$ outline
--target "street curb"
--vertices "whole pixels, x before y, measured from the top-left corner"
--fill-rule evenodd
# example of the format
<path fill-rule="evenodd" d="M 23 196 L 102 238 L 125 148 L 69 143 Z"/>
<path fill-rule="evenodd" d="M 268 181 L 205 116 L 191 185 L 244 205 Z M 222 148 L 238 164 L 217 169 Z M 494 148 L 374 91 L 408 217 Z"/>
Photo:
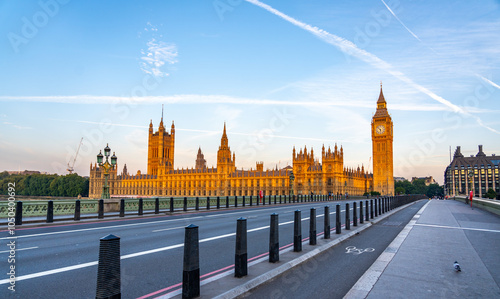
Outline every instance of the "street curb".
<path fill-rule="evenodd" d="M 288 262 L 243 284 L 224 293 L 212 298 L 225 299 L 235 298 L 242 295 L 263 284 L 268 282 L 287 271 L 303 263 L 317 255 L 323 252 L 366 229 L 397 212 L 416 203 L 414 202 L 400 207 L 388 212 L 382 216 L 372 220 L 368 223 L 357 229 L 352 231 L 347 234 L 335 239 L 328 243 L 295 259 Z"/>
<path fill-rule="evenodd" d="M 415 224 L 427 206 L 430 202 L 429 200 L 413 217 L 410 221 L 382 253 L 372 265 L 361 277 L 343 298 L 344 299 L 351 299 L 366 298 L 388 265 L 392 260 L 405 240 Z"/>

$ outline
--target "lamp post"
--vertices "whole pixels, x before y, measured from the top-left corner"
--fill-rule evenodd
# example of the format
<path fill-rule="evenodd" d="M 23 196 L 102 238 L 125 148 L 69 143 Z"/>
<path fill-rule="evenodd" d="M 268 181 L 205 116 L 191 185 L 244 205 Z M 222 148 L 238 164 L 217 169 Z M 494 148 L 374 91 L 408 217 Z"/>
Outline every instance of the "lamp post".
<path fill-rule="evenodd" d="M 101 199 L 109 199 L 110 197 L 109 186 L 108 184 L 109 170 L 114 168 L 116 166 L 117 158 L 114 152 L 110 159 L 111 163 L 108 160 L 111 150 L 108 144 L 107 145 L 104 149 L 104 155 L 106 159 L 104 163 L 103 162 L 103 156 L 101 150 L 97 156 L 97 159 L 98 165 L 104 169 L 104 172 L 105 180 L 101 197 L 103 198 Z"/>
<path fill-rule="evenodd" d="M 291 172 L 290 170 L 290 177 L 289 175 L 290 185 L 290 190 L 289 195 L 293 195 L 293 186 L 295 177 L 292 170 Z"/>

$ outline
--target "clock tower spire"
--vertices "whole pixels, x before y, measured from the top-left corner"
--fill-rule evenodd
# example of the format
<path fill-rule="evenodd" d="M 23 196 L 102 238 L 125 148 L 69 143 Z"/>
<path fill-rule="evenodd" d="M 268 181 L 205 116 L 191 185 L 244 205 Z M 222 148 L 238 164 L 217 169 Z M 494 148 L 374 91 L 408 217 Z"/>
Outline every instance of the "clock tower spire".
<path fill-rule="evenodd" d="M 372 127 L 372 144 L 373 166 L 373 190 L 379 192 L 383 195 L 394 195 L 393 162 L 393 122 L 387 110 L 387 103 L 384 96 L 381 83 L 381 87 L 379 97 L 377 101 L 377 108 L 375 113 L 373 116 L 371 125 Z"/>

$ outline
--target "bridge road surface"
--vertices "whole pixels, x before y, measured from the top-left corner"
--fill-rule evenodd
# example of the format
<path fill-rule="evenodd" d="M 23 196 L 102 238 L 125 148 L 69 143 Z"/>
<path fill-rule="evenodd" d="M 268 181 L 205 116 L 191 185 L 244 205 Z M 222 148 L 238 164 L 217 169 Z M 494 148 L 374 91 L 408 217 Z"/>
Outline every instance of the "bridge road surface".
<path fill-rule="evenodd" d="M 290 298 L 342 298 L 369 268 L 419 210 L 427 201 L 421 200 L 393 214 L 354 236 L 342 242 L 336 246 L 320 254 L 265 284 L 245 294 L 242 298 L 267 298 L 271 299 Z"/>
<path fill-rule="evenodd" d="M 7 231 L 0 231 L 0 259 L 0 268 L 4 274 L 0 278 L 0 298 L 96 298 L 97 265 L 99 248 L 99 239 L 109 234 L 113 234 L 121 238 L 121 276 L 122 298 L 152 298 L 163 295 L 181 288 L 184 235 L 185 227 L 191 223 L 199 226 L 200 252 L 200 267 L 202 280 L 230 269 L 234 262 L 236 220 L 240 217 L 247 218 L 248 236 L 248 259 L 264 255 L 268 252 L 270 214 L 275 213 L 279 214 L 280 232 L 280 241 L 281 246 L 293 243 L 293 223 L 294 211 L 298 209 L 302 210 L 302 238 L 308 237 L 310 208 L 315 207 L 317 211 L 317 232 L 323 231 L 323 218 L 324 206 L 329 205 L 330 209 L 332 227 L 335 227 L 335 205 L 341 203 L 342 223 L 345 222 L 345 203 L 349 202 L 352 211 L 352 200 L 349 201 L 321 202 L 279 205 L 268 205 L 256 207 L 227 210 L 213 210 L 204 212 L 131 219 L 78 223 L 30 228 L 22 227 L 16 228 L 16 247 L 15 264 L 16 276 L 15 293 L 8 290 L 8 249 L 7 245 L 10 241 Z"/>

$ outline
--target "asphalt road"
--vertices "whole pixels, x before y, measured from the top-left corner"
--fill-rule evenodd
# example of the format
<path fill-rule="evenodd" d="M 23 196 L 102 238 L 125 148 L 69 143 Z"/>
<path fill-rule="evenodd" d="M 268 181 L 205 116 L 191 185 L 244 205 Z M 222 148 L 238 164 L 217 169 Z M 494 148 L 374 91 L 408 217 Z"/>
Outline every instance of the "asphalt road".
<path fill-rule="evenodd" d="M 405 226 L 425 203 L 425 201 L 420 201 L 392 215 L 355 236 L 298 266 L 245 295 L 244 298 L 268 298 L 272 299 L 287 298 L 342 298 L 388 246 Z"/>
<path fill-rule="evenodd" d="M 179 289 L 182 281 L 182 272 L 184 228 L 191 223 L 199 226 L 200 252 L 200 270 L 203 280 L 233 267 L 234 259 L 236 221 L 239 217 L 247 218 L 248 234 L 248 256 L 250 260 L 268 252 L 270 214 L 275 213 L 279 214 L 280 231 L 280 246 L 293 243 L 293 212 L 299 208 L 302 212 L 302 238 L 308 237 L 309 228 L 309 210 L 314 206 L 317 210 L 317 232 L 323 231 L 323 206 L 330 205 L 331 227 L 335 227 L 335 205 L 340 203 L 342 208 L 342 224 L 345 220 L 344 211 L 346 202 L 350 202 L 352 210 L 352 200 L 339 202 L 321 202 L 258 207 L 229 210 L 214 210 L 205 212 L 132 219 L 62 225 L 46 227 L 16 229 L 16 292 L 8 291 L 8 275 L 0 276 L 0 298 L 95 298 L 99 244 L 99 239 L 109 234 L 113 234 L 121 238 L 121 274 L 122 298 L 152 298 Z M 4 243 L 4 251 L 0 250 L 0 268 L 7 273 L 8 269 L 8 233 L 3 230 L 0 234 L 0 244 Z"/>

